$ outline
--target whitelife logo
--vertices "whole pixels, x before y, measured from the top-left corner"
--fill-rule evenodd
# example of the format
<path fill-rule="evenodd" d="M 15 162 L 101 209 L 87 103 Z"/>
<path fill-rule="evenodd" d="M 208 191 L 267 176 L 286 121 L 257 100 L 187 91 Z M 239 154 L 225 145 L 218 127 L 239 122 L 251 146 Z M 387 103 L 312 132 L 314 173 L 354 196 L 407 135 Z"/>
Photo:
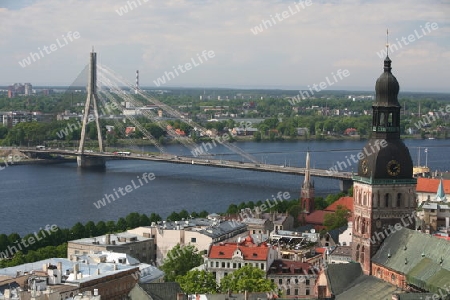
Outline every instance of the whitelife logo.
<path fill-rule="evenodd" d="M 28 66 L 33 62 L 35 62 L 57 50 L 64 47 L 75 40 L 79 39 L 80 35 L 78 31 L 73 32 L 69 30 L 68 34 L 62 35 L 62 42 L 59 37 L 56 40 L 56 44 L 54 43 L 49 46 L 43 46 L 42 49 L 38 46 L 38 52 L 30 52 L 30 55 L 18 62 L 21 67 L 24 68 Z"/>

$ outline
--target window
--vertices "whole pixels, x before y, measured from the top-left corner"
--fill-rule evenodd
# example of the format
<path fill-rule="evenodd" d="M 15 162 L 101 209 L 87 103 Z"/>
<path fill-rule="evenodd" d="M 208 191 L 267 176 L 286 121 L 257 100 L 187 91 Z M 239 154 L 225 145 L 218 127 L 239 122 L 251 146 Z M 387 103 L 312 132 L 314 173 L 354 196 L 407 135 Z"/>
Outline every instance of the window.
<path fill-rule="evenodd" d="M 210 267 L 213 267 L 214 264 L 211 260 L 210 265 Z"/>
<path fill-rule="evenodd" d="M 396 278 L 396 277 L 393 273 L 391 276 L 391 281 L 394 282 L 395 282 Z"/>
<path fill-rule="evenodd" d="M 400 193 L 397 194 L 397 199 L 396 204 L 397 208 L 401 207 L 402 194 Z"/>
<path fill-rule="evenodd" d="M 253 230 L 253 234 L 256 234 L 256 230 Z"/>
<path fill-rule="evenodd" d="M 192 243 L 196 243 L 196 238 L 194 237 L 192 237 L 191 240 Z"/>
<path fill-rule="evenodd" d="M 227 265 L 227 268 L 230 268 L 230 263 L 228 261 Z"/>
<path fill-rule="evenodd" d="M 235 270 L 236 267 L 236 263 L 233 263 L 233 267 Z"/>
<path fill-rule="evenodd" d="M 297 277 L 295 280 L 295 284 L 298 284 L 299 281 Z"/>
<path fill-rule="evenodd" d="M 222 268 L 225 268 L 225 262 L 222 262 Z"/>
<path fill-rule="evenodd" d="M 310 295 L 310 290 L 308 289 L 306 289 L 305 295 Z"/>
<path fill-rule="evenodd" d="M 287 289 L 286 291 L 286 295 L 290 295 L 290 289 Z"/>
<path fill-rule="evenodd" d="M 298 289 L 294 289 L 294 295 L 298 295 Z"/>
<path fill-rule="evenodd" d="M 279 281 L 279 284 L 282 284 L 282 279 L 280 277 Z"/>
<path fill-rule="evenodd" d="M 309 286 L 310 285 L 310 281 L 311 280 L 307 279 L 305 280 L 305 284 Z"/>
<path fill-rule="evenodd" d="M 389 207 L 389 195 L 387 192 L 385 195 L 385 206 L 386 208 Z"/>
<path fill-rule="evenodd" d="M 220 267 L 219 266 L 219 262 L 216 262 L 216 268 Z"/>

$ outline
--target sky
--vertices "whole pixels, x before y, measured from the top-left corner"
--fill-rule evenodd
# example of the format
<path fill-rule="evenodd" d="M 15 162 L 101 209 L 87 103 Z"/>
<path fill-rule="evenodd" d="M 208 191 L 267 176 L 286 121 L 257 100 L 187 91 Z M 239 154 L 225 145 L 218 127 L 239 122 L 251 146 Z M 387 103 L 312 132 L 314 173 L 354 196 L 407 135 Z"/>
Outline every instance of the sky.
<path fill-rule="evenodd" d="M 450 92 L 450 0 L 376 0 L 298 0 L 294 1 L 254 0 L 0 0 L 0 85 L 9 85 L 18 82 L 31 82 L 34 86 L 47 85 L 69 86 L 89 62 L 89 53 L 94 46 L 99 63 L 110 68 L 131 82 L 135 82 L 135 71 L 140 70 L 140 86 L 157 87 L 210 87 L 281 89 L 304 89 L 324 81 L 323 89 L 374 90 L 375 81 L 382 72 L 387 29 L 388 27 L 393 72 L 400 84 L 401 91 Z"/>

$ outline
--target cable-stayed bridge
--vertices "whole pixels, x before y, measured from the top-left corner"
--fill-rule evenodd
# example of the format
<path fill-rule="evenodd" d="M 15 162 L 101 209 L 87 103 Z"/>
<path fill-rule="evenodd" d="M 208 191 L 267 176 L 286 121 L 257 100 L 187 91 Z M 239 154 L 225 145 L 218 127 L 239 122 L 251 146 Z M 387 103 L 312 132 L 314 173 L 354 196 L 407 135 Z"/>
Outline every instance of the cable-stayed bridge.
<path fill-rule="evenodd" d="M 126 159 L 156 161 L 171 163 L 200 165 L 211 167 L 222 167 L 257 171 L 304 175 L 306 170 L 302 168 L 263 164 L 252 155 L 225 139 L 219 139 L 211 134 L 204 126 L 186 117 L 176 110 L 152 96 L 139 89 L 138 85 L 128 82 L 109 68 L 101 65 L 97 65 L 96 52 L 90 52 L 89 77 L 79 146 L 77 151 L 73 151 L 49 149 L 18 149 L 23 152 L 36 157 L 52 154 L 62 156 L 77 157 L 78 166 L 84 168 L 105 168 L 105 159 Z M 133 115 L 123 114 L 127 103 L 134 107 L 145 107 L 150 105 L 156 107 L 166 115 L 183 122 L 199 136 L 209 137 L 228 149 L 233 153 L 239 155 L 244 161 L 216 160 L 207 152 L 201 157 L 190 157 L 176 156 L 166 153 L 165 149 L 159 142 Z M 130 153 L 126 155 L 119 155 L 115 153 L 105 152 L 101 127 L 99 119 L 100 115 L 114 115 L 121 114 L 140 131 L 159 151 L 159 155 L 146 155 Z M 187 148 L 195 155 L 200 146 L 189 137 L 180 135 L 166 120 L 159 118 L 158 114 L 152 109 L 141 109 L 142 115 L 164 130 L 169 136 Z M 348 172 L 333 172 L 329 170 L 310 169 L 310 175 L 341 180 L 341 189 L 346 190 L 352 184 L 352 174 Z M 85 151 L 86 127 L 91 121 L 95 121 L 97 131 L 98 151 Z M 126 131 L 123 123 L 114 118 L 114 125 L 119 130 Z M 127 92 L 135 90 L 134 94 Z M 94 116 L 93 120 L 89 116 Z"/>

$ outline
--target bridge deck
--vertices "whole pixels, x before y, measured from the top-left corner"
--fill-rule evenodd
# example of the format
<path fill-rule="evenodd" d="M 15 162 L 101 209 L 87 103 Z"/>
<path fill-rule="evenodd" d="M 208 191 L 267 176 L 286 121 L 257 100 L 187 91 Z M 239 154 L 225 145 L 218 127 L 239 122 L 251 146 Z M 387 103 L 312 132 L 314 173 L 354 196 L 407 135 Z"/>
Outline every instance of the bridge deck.
<path fill-rule="evenodd" d="M 193 157 L 177 156 L 165 154 L 159 155 L 153 155 L 130 153 L 130 155 L 120 155 L 110 152 L 86 152 L 82 154 L 76 151 L 51 149 L 45 150 L 17 149 L 23 153 L 46 154 L 50 154 L 64 156 L 80 156 L 103 157 L 109 159 L 120 159 L 135 160 L 154 161 L 170 163 L 199 165 L 203 166 L 229 168 L 249 170 L 265 172 L 270 172 L 300 175 L 305 175 L 305 168 L 292 167 L 268 164 L 259 164 L 226 160 L 220 160 L 207 158 Z M 331 172 L 330 170 L 314 169 L 310 169 L 311 176 L 343 180 L 352 180 L 352 172 Z"/>

